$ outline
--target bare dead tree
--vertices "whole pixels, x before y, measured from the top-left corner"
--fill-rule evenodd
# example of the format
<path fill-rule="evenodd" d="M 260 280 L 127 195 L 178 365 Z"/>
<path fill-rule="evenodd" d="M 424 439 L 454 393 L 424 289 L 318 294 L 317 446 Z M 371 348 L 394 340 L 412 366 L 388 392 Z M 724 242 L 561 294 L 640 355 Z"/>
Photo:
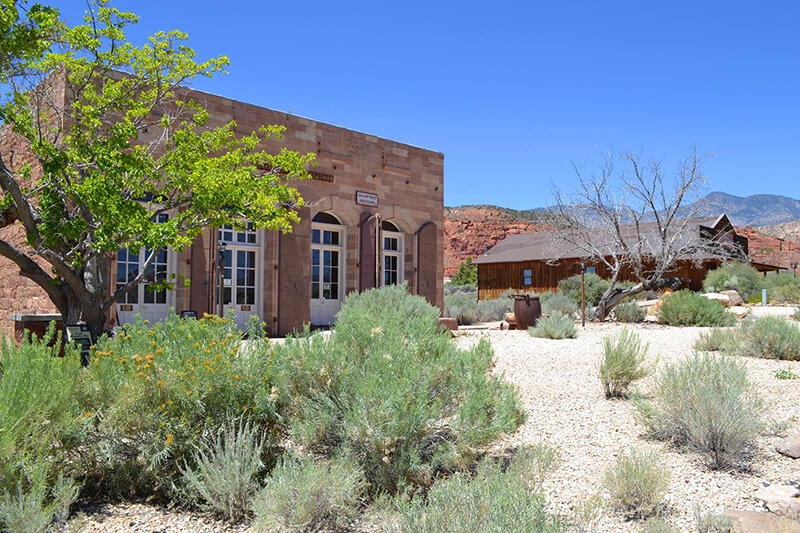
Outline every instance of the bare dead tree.
<path fill-rule="evenodd" d="M 675 287 L 680 281 L 670 276 L 679 261 L 689 261 L 696 266 L 712 258 L 742 257 L 744 252 L 736 245 L 732 228 L 726 232 L 702 234 L 697 220 L 710 207 L 698 201 L 706 183 L 701 164 L 708 155 L 700 155 L 694 147 L 678 168 L 673 179 L 666 179 L 660 161 L 651 160 L 643 161 L 639 155 L 628 153 L 618 156 L 609 151 L 597 172 L 587 176 L 575 165 L 579 183 L 575 193 L 565 198 L 557 189 L 555 210 L 563 222 L 562 229 L 553 233 L 560 255 L 553 264 L 566 257 L 575 257 L 605 265 L 610 275 L 610 282 L 598 305 L 596 319 L 602 322 L 616 305 L 626 298 L 644 291 Z M 632 287 L 621 289 L 616 286 L 623 276 L 637 281 Z M 618 168 L 617 161 L 623 162 L 622 168 Z"/>

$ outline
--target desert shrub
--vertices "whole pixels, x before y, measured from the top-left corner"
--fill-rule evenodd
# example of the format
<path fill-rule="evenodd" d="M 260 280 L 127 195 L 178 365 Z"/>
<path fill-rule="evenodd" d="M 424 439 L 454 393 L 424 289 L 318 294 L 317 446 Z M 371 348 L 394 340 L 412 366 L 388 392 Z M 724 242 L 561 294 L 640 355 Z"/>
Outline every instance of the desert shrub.
<path fill-rule="evenodd" d="M 466 286 L 477 287 L 477 265 L 472 265 L 472 257 L 467 257 L 466 260 L 461 263 L 456 273 L 450 281 L 451 284 L 459 286 Z"/>
<path fill-rule="evenodd" d="M 798 306 L 795 310 L 793 317 L 794 319 L 800 321 L 800 306 Z"/>
<path fill-rule="evenodd" d="M 365 484 L 363 475 L 353 461 L 346 457 L 335 456 L 328 460 L 316 460 L 311 457 L 298 458 L 290 456 L 284 456 L 270 474 L 263 489 L 258 492 L 253 503 L 255 517 L 251 528 L 257 533 L 301 531 L 315 531 L 340 528 L 346 526 L 358 511 L 360 498 L 364 492 Z"/>
<path fill-rule="evenodd" d="M 640 518 L 645 518 L 656 514 L 661 507 L 669 485 L 669 473 L 661 464 L 655 453 L 644 453 L 632 449 L 626 453 L 619 455 L 614 463 L 607 471 L 602 484 L 609 494 L 611 504 L 629 517 Z"/>
<path fill-rule="evenodd" d="M 770 301 L 781 304 L 796 303 L 800 298 L 800 286 L 794 285 L 786 284 L 777 286 L 770 290 L 768 288 L 768 294 Z"/>
<path fill-rule="evenodd" d="M 778 379 L 787 379 L 789 380 L 800 379 L 800 376 L 796 374 L 789 368 L 785 369 L 779 369 L 775 371 L 775 377 Z"/>
<path fill-rule="evenodd" d="M 264 466 L 262 459 L 264 436 L 259 434 L 258 428 L 245 421 L 239 420 L 231 420 L 223 425 L 216 434 L 206 436 L 192 455 L 193 466 L 186 466 L 182 473 L 184 486 L 193 501 L 201 507 L 232 521 L 236 521 L 245 517 L 250 511 L 252 499 L 259 487 L 258 476 Z"/>
<path fill-rule="evenodd" d="M 762 295 L 760 294 L 755 294 L 745 299 L 746 304 L 761 304 L 762 302 Z"/>
<path fill-rule="evenodd" d="M 740 328 L 734 332 L 732 347 L 733 352 L 738 355 L 750 356 L 770 359 L 793 360 L 800 360 L 800 330 L 797 325 L 783 318 L 771 316 L 743 322 Z"/>
<path fill-rule="evenodd" d="M 469 292 L 454 291 L 450 294 L 445 294 L 444 301 L 444 316 L 456 318 L 459 324 L 470 324 L 474 323 L 503 320 L 505 313 L 513 311 L 513 300 L 508 297 L 508 292 L 493 300 L 477 300 L 477 292 L 473 290 Z"/>
<path fill-rule="evenodd" d="M 576 533 L 587 533 L 595 531 L 597 525 L 603 514 L 604 501 L 600 495 L 595 494 L 584 499 L 579 500 L 575 505 L 570 515 L 569 521 L 571 526 Z"/>
<path fill-rule="evenodd" d="M 661 517 L 655 516 L 649 518 L 642 523 L 642 533 L 679 533 L 682 531 L 671 524 L 665 519 Z"/>
<path fill-rule="evenodd" d="M 723 351 L 730 348 L 730 343 L 734 334 L 734 330 L 715 327 L 705 331 L 700 332 L 697 339 L 694 344 L 694 349 L 698 351 L 712 352 Z"/>
<path fill-rule="evenodd" d="M 721 304 L 693 291 L 685 290 L 680 290 L 664 297 L 661 306 L 658 310 L 658 317 L 660 322 L 673 326 L 704 326 L 708 327 L 732 325 L 736 320 L 735 316 L 727 311 Z"/>
<path fill-rule="evenodd" d="M 651 369 L 645 362 L 648 348 L 648 344 L 643 344 L 638 334 L 627 329 L 623 329 L 616 337 L 605 336 L 603 340 L 604 356 L 599 370 L 601 379 L 606 397 L 619 397 L 625 395 L 631 383 L 647 376 L 651 373 Z"/>
<path fill-rule="evenodd" d="M 563 295 L 555 295 L 548 298 L 542 305 L 542 313 L 548 315 L 557 312 L 561 313 L 569 317 L 573 317 L 577 312 L 580 306 L 568 297 Z"/>
<path fill-rule="evenodd" d="M 531 445 L 524 446 L 517 449 L 508 467 L 508 472 L 526 481 L 528 489 L 536 493 L 541 492 L 543 482 L 560 466 L 562 460 L 559 450 L 546 443 L 539 443 Z"/>
<path fill-rule="evenodd" d="M 85 466 L 92 480 L 101 484 L 104 491 L 127 496 L 137 492 L 148 493 L 165 490 L 180 481 L 179 467 L 191 468 L 196 444 L 217 433 L 232 417 L 248 416 L 251 424 L 271 436 L 265 447 L 269 449 L 279 428 L 271 380 L 272 357 L 264 341 L 257 341 L 267 353 L 259 350 L 242 350 L 241 338 L 233 320 L 213 317 L 187 321 L 171 314 L 164 322 L 150 326 L 138 320 L 112 339 L 100 339 L 89 364 L 87 377 L 94 423 L 90 449 L 85 450 Z"/>
<path fill-rule="evenodd" d="M 34 337 L 23 340 L 19 346 L 4 338 L 0 342 L 0 493 L 3 497 L 1 524 L 6 522 L 6 529 L 13 530 L 15 521 L 25 519 L 36 525 L 40 516 L 49 523 L 53 518 L 57 498 L 55 492 L 63 481 L 81 474 L 77 461 L 80 457 L 80 448 L 89 430 L 91 414 L 84 410 L 84 391 L 80 355 L 68 347 L 64 357 L 57 357 L 57 349 Z M 55 330 L 52 323 L 44 339 L 51 338 Z"/>
<path fill-rule="evenodd" d="M 548 316 L 543 316 L 538 319 L 535 327 L 531 327 L 527 330 L 531 336 L 536 337 L 554 339 L 560 339 L 575 338 L 577 335 L 577 330 L 574 323 L 573 318 L 556 311 Z"/>
<path fill-rule="evenodd" d="M 510 531 L 522 531 L 543 533 L 564 531 L 564 527 L 558 518 L 547 513 L 543 497 L 529 489 L 524 473 L 530 469 L 516 465 L 513 458 L 509 468 L 504 472 L 502 465 L 487 458 L 480 462 L 474 477 L 466 473 L 457 473 L 450 477 L 439 480 L 430 489 L 426 499 L 418 495 L 408 501 L 398 496 L 398 513 L 397 522 L 392 530 L 405 533 L 448 533 L 457 531 L 463 533 L 504 533 Z"/>
<path fill-rule="evenodd" d="M 51 530 L 52 523 L 63 524 L 68 516 L 70 507 L 78 497 L 79 487 L 73 480 L 59 475 L 49 488 L 43 469 L 36 469 L 28 480 L 28 488 L 24 491 L 19 484 L 15 492 L 10 492 L 4 488 L 0 494 L 0 525 L 3 531 L 10 533 L 43 533 Z"/>
<path fill-rule="evenodd" d="M 633 323 L 642 322 L 647 312 L 634 301 L 626 301 L 628 302 L 623 302 L 614 307 L 615 318 L 618 322 L 629 323 Z"/>
<path fill-rule="evenodd" d="M 587 273 L 584 280 L 586 304 L 588 306 L 597 306 L 602 296 L 609 286 L 609 282 L 598 275 L 593 273 Z M 579 305 L 581 301 L 581 275 L 577 274 L 561 280 L 558 284 L 559 293 L 566 296 Z"/>
<path fill-rule="evenodd" d="M 403 285 L 349 294 L 337 317 L 336 326 L 330 338 L 308 333 L 287 340 L 286 344 L 275 348 L 275 359 L 279 364 L 276 379 L 280 399 L 286 400 L 293 441 L 328 457 L 343 452 L 351 456 L 366 474 L 373 490 L 393 493 L 399 483 L 429 484 L 436 472 L 451 469 L 472 459 L 476 449 L 517 428 L 525 418 L 516 390 L 499 376 L 489 375 L 493 352 L 486 341 L 469 350 L 460 350 L 451 342 L 449 333 L 440 331 L 437 310 L 420 297 L 409 295 Z"/>
<path fill-rule="evenodd" d="M 652 401 L 637 397 L 635 402 L 643 423 L 652 437 L 669 441 L 709 455 L 712 467 L 717 468 L 734 464 L 750 446 L 763 426 L 762 420 L 764 405 L 755 388 L 748 378 L 746 368 L 734 358 L 703 353 L 697 353 L 682 362 L 665 367 L 655 380 L 652 390 Z"/>
<path fill-rule="evenodd" d="M 698 533 L 730 533 L 732 529 L 732 520 L 726 515 L 709 512 L 703 512 L 701 508 L 698 506 L 693 509 Z"/>
<path fill-rule="evenodd" d="M 716 269 L 708 272 L 703 282 L 703 287 L 706 292 L 719 292 L 725 290 L 736 290 L 744 300 L 752 296 L 761 292 L 761 277 L 758 271 L 748 263 L 738 262 L 730 262 L 720 266 Z"/>

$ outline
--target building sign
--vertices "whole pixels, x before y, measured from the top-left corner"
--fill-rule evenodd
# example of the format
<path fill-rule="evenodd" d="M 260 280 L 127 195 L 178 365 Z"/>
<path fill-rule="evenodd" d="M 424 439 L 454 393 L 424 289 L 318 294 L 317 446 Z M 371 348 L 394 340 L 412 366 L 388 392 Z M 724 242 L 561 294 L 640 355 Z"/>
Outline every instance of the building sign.
<path fill-rule="evenodd" d="M 378 196 L 377 194 L 360 191 L 356 191 L 356 204 L 364 206 L 373 207 L 378 207 Z"/>
<path fill-rule="evenodd" d="M 82 361 L 84 365 L 88 363 L 92 345 L 94 344 L 94 340 L 88 325 L 82 324 L 78 325 L 65 325 L 66 342 L 70 344 L 74 343 L 78 348 L 81 354 Z"/>
<path fill-rule="evenodd" d="M 309 173 L 313 179 L 328 182 L 334 182 L 334 176 L 329 174 L 313 171 L 309 171 Z"/>

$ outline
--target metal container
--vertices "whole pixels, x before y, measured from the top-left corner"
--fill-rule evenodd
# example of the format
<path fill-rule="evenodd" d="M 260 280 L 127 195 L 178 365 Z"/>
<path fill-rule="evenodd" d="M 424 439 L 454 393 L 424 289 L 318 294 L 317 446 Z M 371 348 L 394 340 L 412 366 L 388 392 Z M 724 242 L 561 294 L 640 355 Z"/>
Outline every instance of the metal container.
<path fill-rule="evenodd" d="M 514 305 L 514 312 L 517 328 L 521 330 L 526 330 L 530 327 L 534 327 L 538 319 L 542 313 L 540 300 L 538 296 L 532 296 L 528 294 L 516 294 L 511 296 L 515 300 Z"/>

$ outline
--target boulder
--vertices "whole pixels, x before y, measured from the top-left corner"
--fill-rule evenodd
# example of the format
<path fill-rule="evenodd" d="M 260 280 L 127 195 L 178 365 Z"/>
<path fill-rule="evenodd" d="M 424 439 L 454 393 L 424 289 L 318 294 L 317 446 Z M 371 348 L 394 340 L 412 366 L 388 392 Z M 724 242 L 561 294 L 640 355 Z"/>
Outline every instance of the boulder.
<path fill-rule="evenodd" d="M 776 449 L 779 453 L 793 459 L 800 459 L 800 433 L 797 433 L 781 440 L 777 446 Z"/>
<path fill-rule="evenodd" d="M 797 486 L 789 484 L 772 484 L 760 488 L 754 495 L 755 498 L 761 501 L 766 505 L 767 509 L 773 513 L 789 518 L 800 518 L 800 490 Z"/>
<path fill-rule="evenodd" d="M 750 511 L 726 511 L 724 514 L 730 518 L 732 527 L 731 533 L 800 533 L 800 522 L 773 515 L 769 513 Z"/>
<path fill-rule="evenodd" d="M 722 305 L 726 307 L 730 307 L 730 301 L 727 295 L 720 293 L 705 293 L 702 295 L 710 299 L 718 302 Z"/>
<path fill-rule="evenodd" d="M 726 290 L 719 293 L 728 296 L 729 306 L 743 306 L 745 302 L 738 292 L 734 290 Z"/>

